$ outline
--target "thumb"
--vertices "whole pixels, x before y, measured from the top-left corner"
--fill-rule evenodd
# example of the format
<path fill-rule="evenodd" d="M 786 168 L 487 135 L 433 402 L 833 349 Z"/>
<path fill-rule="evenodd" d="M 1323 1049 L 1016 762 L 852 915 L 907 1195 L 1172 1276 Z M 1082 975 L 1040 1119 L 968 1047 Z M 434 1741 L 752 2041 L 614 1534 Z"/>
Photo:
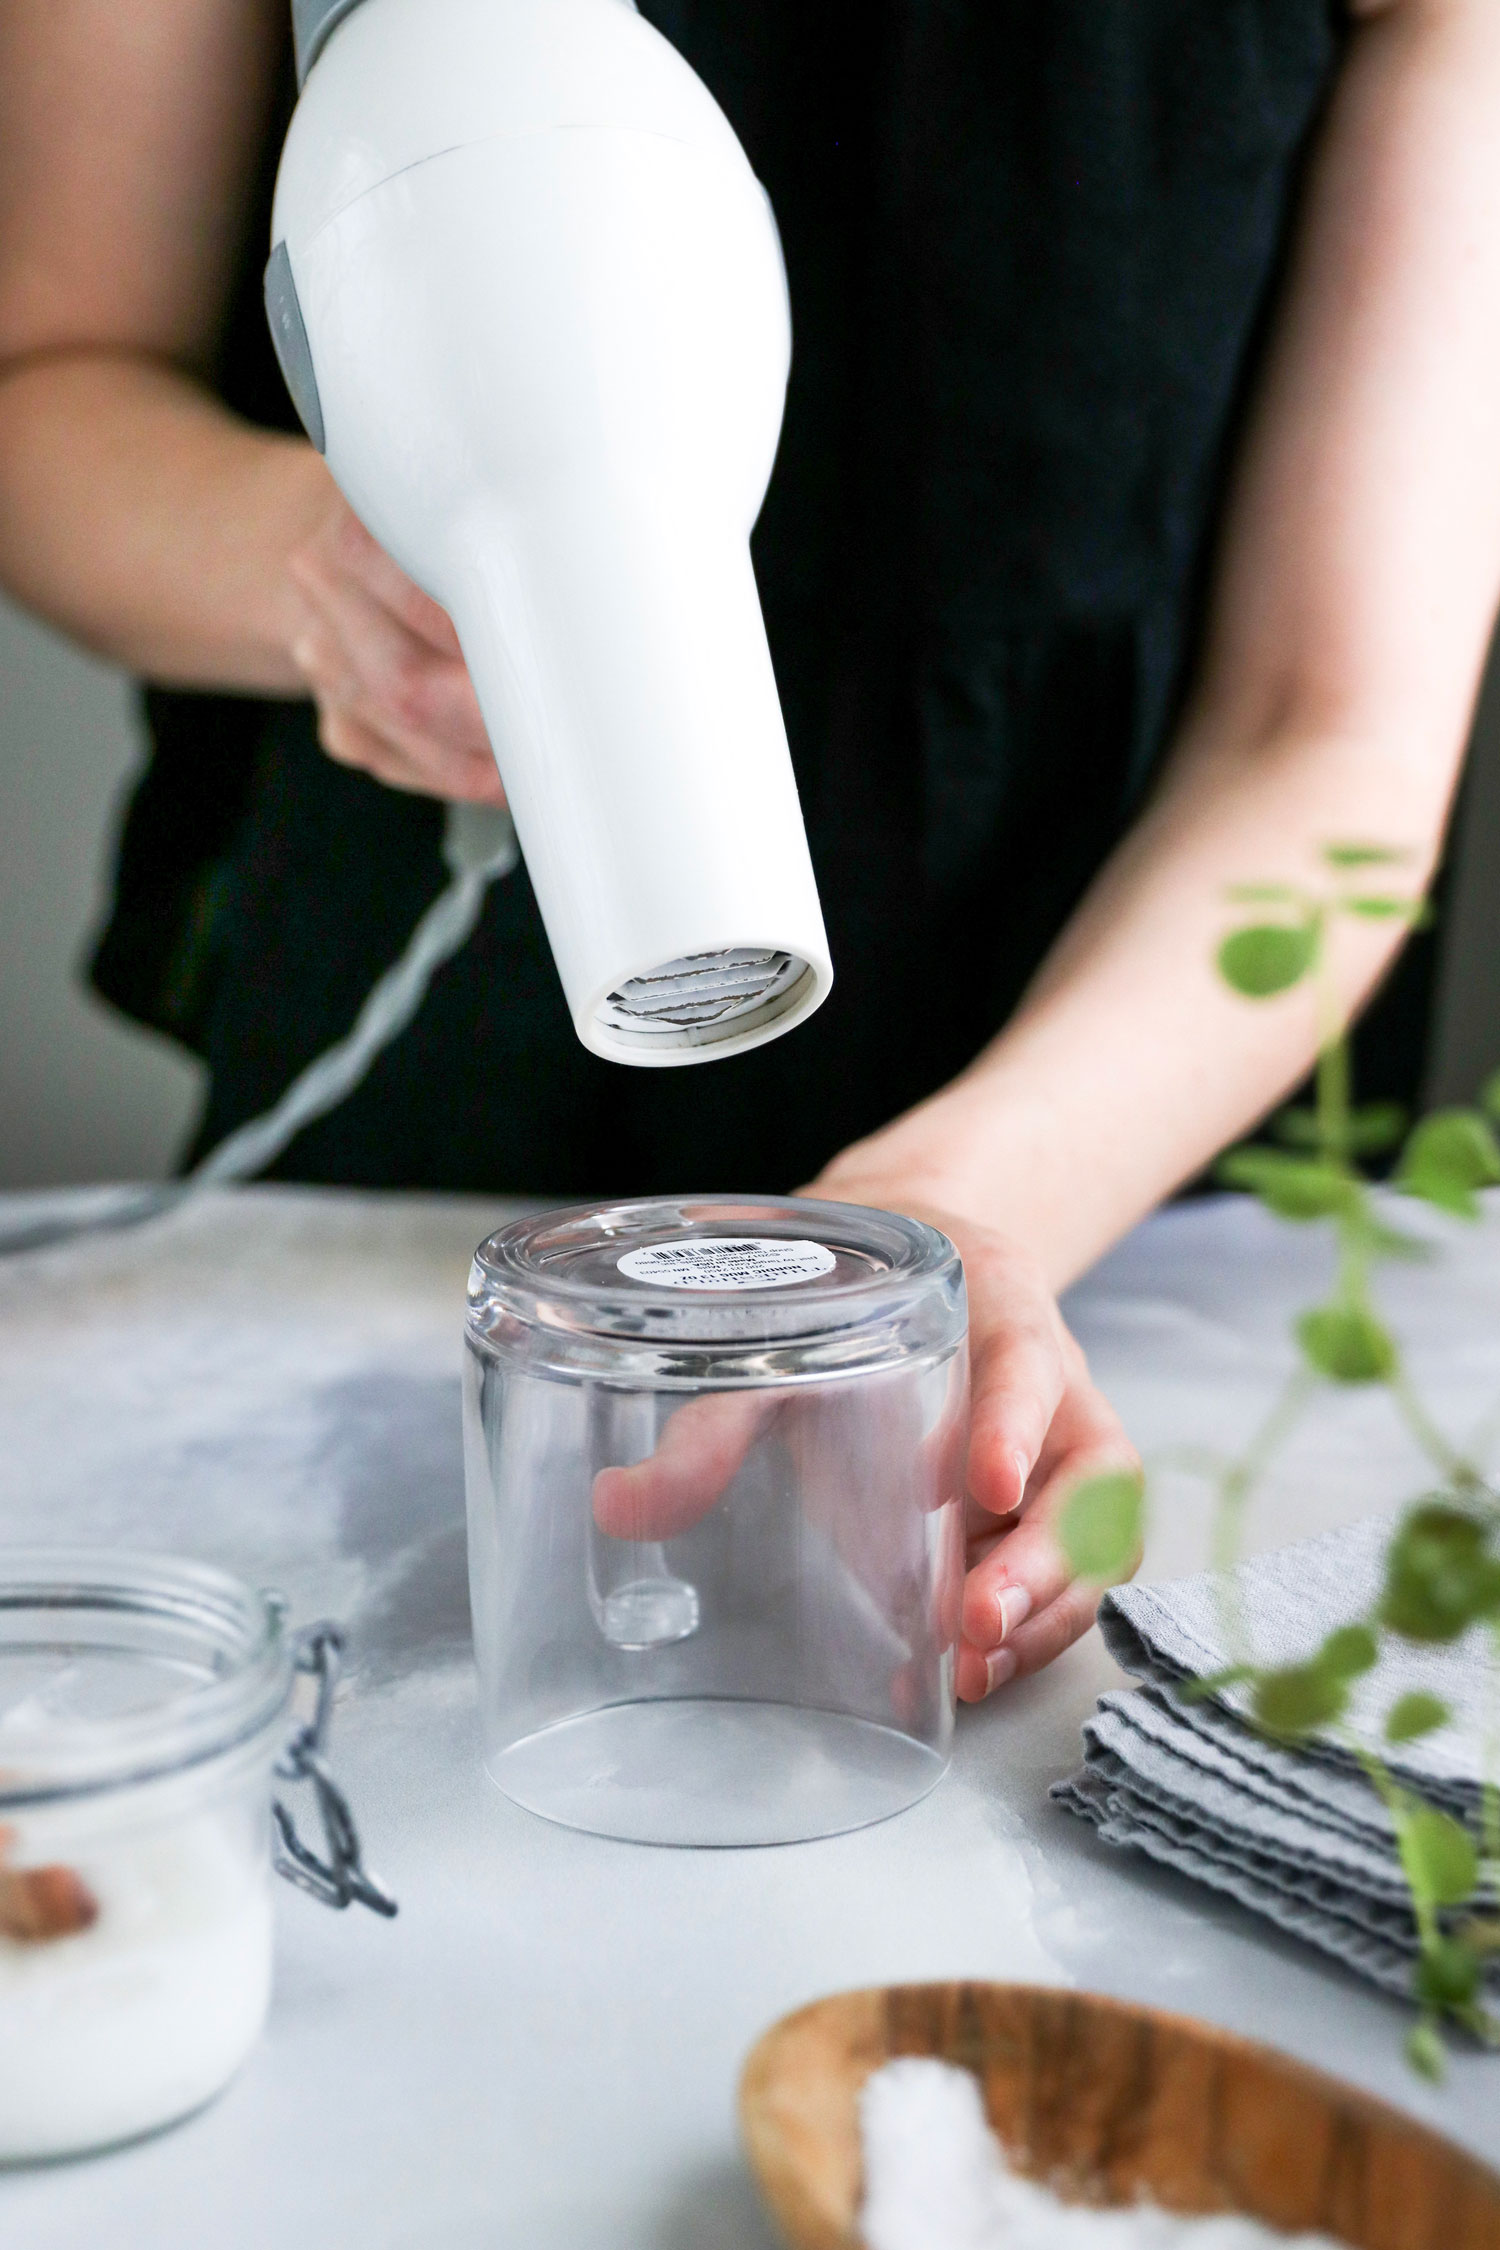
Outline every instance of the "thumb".
<path fill-rule="evenodd" d="M 652 1455 L 636 1465 L 605 1467 L 594 1478 L 592 1504 L 595 1523 L 604 1534 L 621 1540 L 660 1540 L 684 1531 L 708 1513 L 737 1474 L 754 1443 L 784 1402 L 784 1394 L 774 1391 L 714 1394 L 687 1402 L 666 1422 Z"/>

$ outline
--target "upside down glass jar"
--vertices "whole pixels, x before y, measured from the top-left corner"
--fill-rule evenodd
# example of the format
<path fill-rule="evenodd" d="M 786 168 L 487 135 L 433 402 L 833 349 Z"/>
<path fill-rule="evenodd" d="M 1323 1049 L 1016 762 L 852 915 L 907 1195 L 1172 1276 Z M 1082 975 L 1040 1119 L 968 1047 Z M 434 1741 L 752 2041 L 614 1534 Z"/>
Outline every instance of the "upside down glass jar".
<path fill-rule="evenodd" d="M 934 1786 L 949 1760 L 962 1563 L 962 1483 L 967 1417 L 966 1309 L 960 1261 L 945 1237 L 921 1223 L 868 1208 L 785 1198 L 666 1198 L 557 1212 L 517 1223 L 480 1246 L 470 1278 L 465 1410 L 471 1592 L 487 1771 L 515 1802 L 565 1825 L 636 1841 L 709 1847 L 790 1842 L 852 1829 L 904 1809 Z"/>

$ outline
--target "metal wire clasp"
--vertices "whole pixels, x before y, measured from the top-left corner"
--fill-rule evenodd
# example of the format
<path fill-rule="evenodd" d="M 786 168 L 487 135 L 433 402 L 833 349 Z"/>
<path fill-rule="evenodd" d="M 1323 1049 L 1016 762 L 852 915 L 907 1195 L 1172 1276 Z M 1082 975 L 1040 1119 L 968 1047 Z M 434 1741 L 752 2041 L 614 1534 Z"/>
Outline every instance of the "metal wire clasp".
<path fill-rule="evenodd" d="M 294 1642 L 293 1659 L 296 1672 L 316 1680 L 316 1702 L 311 1718 L 298 1728 L 273 1770 L 280 1780 L 310 1782 L 314 1791 L 327 1857 L 320 1857 L 299 1838 L 293 1818 L 279 1798 L 272 1801 L 274 1867 L 281 1875 L 328 1906 L 343 1909 L 356 1902 L 387 1918 L 397 1915 L 397 1903 L 363 1865 L 358 1831 L 347 1800 L 328 1772 L 323 1757 L 345 1643 L 341 1629 L 327 1620 L 303 1630 Z"/>

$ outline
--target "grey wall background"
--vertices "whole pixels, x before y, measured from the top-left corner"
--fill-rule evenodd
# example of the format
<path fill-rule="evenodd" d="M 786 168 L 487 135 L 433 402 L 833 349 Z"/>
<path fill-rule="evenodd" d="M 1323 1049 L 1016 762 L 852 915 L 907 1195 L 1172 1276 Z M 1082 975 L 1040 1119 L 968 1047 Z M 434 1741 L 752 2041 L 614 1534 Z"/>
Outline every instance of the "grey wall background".
<path fill-rule="evenodd" d="M 141 753 L 126 682 L 0 601 L 0 1187 L 164 1176 L 188 1130 L 202 1091 L 201 1072 L 167 1042 L 122 1023 L 88 994 L 77 969 L 102 906 L 108 853 L 121 795 Z M 1445 977 L 1432 1089 L 1437 1099 L 1464 1099 L 1500 1057 L 1500 665 L 1493 662 L 1477 728 L 1470 783 L 1471 808 L 1446 935 Z"/>
<path fill-rule="evenodd" d="M 0 602 L 0 1187 L 164 1176 L 200 1098 L 200 1071 L 167 1042 L 123 1023 L 87 993 L 78 974 L 79 960 L 101 907 L 108 848 L 122 791 L 141 755 L 126 682 L 118 675 Z"/>

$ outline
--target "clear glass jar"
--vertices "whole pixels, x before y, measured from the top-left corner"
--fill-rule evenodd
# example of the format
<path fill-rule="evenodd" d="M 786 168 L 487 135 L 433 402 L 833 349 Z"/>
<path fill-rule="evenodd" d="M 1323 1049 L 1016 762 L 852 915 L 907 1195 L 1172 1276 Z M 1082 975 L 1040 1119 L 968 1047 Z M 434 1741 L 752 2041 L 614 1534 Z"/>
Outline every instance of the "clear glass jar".
<path fill-rule="evenodd" d="M 564 1824 L 637 1841 L 700 1845 L 766 1844 L 830 1834 L 885 1817 L 927 1793 L 948 1763 L 954 1710 L 953 1659 L 962 1582 L 962 1480 L 967 1412 L 966 1310 L 960 1261 L 947 1239 L 919 1222 L 861 1207 L 788 1199 L 687 1198 L 571 1210 L 519 1222 L 480 1246 L 471 1272 L 465 1410 L 471 1589 L 487 1770 L 516 1802 Z"/>
<path fill-rule="evenodd" d="M 271 1766 L 283 1740 L 293 1672 L 279 1603 L 204 1565 L 70 1550 L 0 1550 L 0 2161 L 53 2157 L 107 2145 L 162 2126 L 198 2107 L 224 2087 L 257 2039 L 267 2010 L 272 1960 L 268 1818 Z"/>

